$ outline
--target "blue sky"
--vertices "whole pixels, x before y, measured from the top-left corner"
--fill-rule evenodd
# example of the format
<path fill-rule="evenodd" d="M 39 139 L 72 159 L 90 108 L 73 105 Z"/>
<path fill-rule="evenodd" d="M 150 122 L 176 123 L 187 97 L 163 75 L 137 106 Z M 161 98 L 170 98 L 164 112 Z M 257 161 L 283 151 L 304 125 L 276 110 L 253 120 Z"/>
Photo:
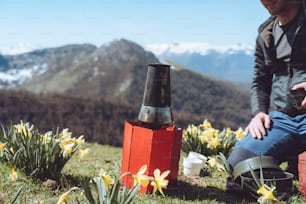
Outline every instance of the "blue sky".
<path fill-rule="evenodd" d="M 180 0 L 86 0 L 0 0 L 0 49 L 17 46 L 21 44 L 32 45 L 36 47 L 53 47 L 75 43 L 90 43 L 99 46 L 115 39 L 125 38 L 142 45 L 165 43 L 208 43 L 218 45 L 223 45 L 239 43 L 243 44 L 254 43 L 258 25 L 269 16 L 258 0 Z"/>

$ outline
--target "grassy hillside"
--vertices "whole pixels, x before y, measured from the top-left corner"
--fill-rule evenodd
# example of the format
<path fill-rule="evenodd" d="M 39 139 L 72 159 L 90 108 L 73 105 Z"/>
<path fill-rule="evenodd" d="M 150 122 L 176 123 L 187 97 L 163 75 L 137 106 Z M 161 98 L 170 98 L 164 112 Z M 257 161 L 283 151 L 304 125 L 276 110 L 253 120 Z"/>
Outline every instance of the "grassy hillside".
<path fill-rule="evenodd" d="M 173 109 L 183 113 L 187 113 L 209 119 L 211 121 L 218 127 L 230 127 L 234 129 L 240 126 L 244 126 L 247 124 L 250 117 L 250 112 L 249 93 L 246 91 L 237 90 L 237 87 L 231 83 L 209 78 L 209 77 L 198 74 L 186 69 L 182 69 L 174 72 L 172 75 L 172 82 L 173 86 L 172 91 L 172 101 Z"/>
<path fill-rule="evenodd" d="M 17 203 L 45 203 L 52 204 L 57 202 L 59 196 L 74 186 L 79 186 L 81 180 L 85 178 L 92 178 L 98 175 L 99 169 L 103 168 L 113 177 L 119 176 L 120 173 L 122 149 L 105 145 L 101 145 L 93 143 L 85 144 L 90 150 L 89 156 L 84 160 L 80 161 L 78 153 L 74 155 L 62 171 L 63 177 L 60 182 L 62 187 L 60 188 L 58 183 L 53 185 L 51 182 L 43 182 L 34 180 L 24 176 L 22 173 L 18 172 L 19 178 L 15 183 L 9 180 L 10 169 L 6 165 L 0 164 L 0 203 L 10 203 L 19 188 L 23 187 Z M 225 188 L 226 174 L 216 171 L 212 171 L 205 175 L 196 177 L 187 177 L 183 175 L 182 160 L 185 155 L 181 155 L 181 159 L 179 165 L 179 172 L 177 185 L 164 190 L 165 198 L 159 195 L 155 196 L 148 194 L 137 194 L 133 203 L 137 203 L 158 204 L 162 203 L 169 204 L 198 204 L 202 203 L 211 204 L 229 204 L 256 203 L 254 199 L 249 198 L 244 195 L 225 192 Z M 306 199 L 297 195 L 291 198 L 296 199 L 291 203 L 305 203 Z M 81 198 L 79 191 L 72 194 L 72 199 L 76 197 Z"/>
<path fill-rule="evenodd" d="M 47 186 L 47 182 L 36 181 L 28 178 L 18 172 L 19 178 L 16 182 L 13 182 L 8 179 L 9 177 L 10 169 L 6 166 L 2 164 L 0 166 L 1 177 L 0 188 L 0 203 L 9 203 L 13 198 L 17 190 L 21 187 L 23 187 L 17 203 L 47 203 L 49 204 L 56 203 L 60 195 L 73 186 L 78 186 L 81 179 L 85 177 L 92 178 L 97 175 L 100 168 L 103 168 L 108 171 L 112 175 L 119 175 L 121 163 L 121 148 L 117 148 L 113 147 L 95 144 L 87 144 L 87 147 L 90 148 L 90 154 L 84 161 L 80 162 L 77 154 L 68 162 L 63 171 L 64 177 L 61 181 L 63 188 L 56 188 L 51 189 Z M 180 164 L 180 174 L 178 178 L 178 182 L 176 186 L 172 187 L 165 191 L 164 190 L 166 197 L 142 194 L 138 194 L 135 199 L 135 203 L 179 203 L 183 204 L 188 203 L 192 204 L 199 203 L 206 203 L 210 204 L 223 203 L 250 203 L 249 201 L 238 195 L 229 194 L 224 191 L 225 185 L 225 175 L 215 172 L 210 175 L 203 177 L 186 177 L 182 175 L 181 162 Z M 81 197 L 79 191 L 73 195 Z"/>
<path fill-rule="evenodd" d="M 132 105 L 122 102 L 107 101 L 103 99 L 88 99 L 77 97 L 58 95 L 37 95 L 22 91 L 10 91 L 2 90 L 0 100 L 0 123 L 4 126 L 17 123 L 21 120 L 35 124 L 36 127 L 43 131 L 47 131 L 53 128 L 68 128 L 76 135 L 84 135 L 87 141 L 96 142 L 103 144 L 108 144 L 114 146 L 121 146 L 125 121 L 136 121 L 139 113 L 141 103 Z M 174 91 L 173 98 L 174 119 L 177 127 L 185 128 L 190 124 L 200 124 L 206 119 L 210 120 L 216 128 L 231 127 L 233 130 L 243 123 L 242 119 L 247 114 L 240 109 L 229 105 L 233 103 L 232 99 L 228 99 L 231 103 L 222 102 L 221 97 L 216 101 L 212 101 L 211 96 L 205 93 L 202 95 L 194 95 L 193 89 L 187 90 L 183 87 Z M 175 92 L 181 91 L 186 92 L 185 97 L 177 98 Z M 220 108 L 214 110 L 212 104 Z M 213 92 L 213 90 L 208 90 L 202 92 Z M 188 98 L 193 96 L 193 99 Z"/>
<path fill-rule="evenodd" d="M 115 146 L 121 146 L 122 142 L 122 134 L 125 120 L 134 120 L 136 116 L 136 109 L 126 104 L 119 103 L 111 103 L 101 99 L 87 99 L 76 97 L 67 97 L 58 95 L 52 96 L 35 95 L 27 92 L 13 91 L 1 91 L 0 106 L 1 113 L 0 116 L 0 121 L 4 126 L 19 123 L 21 120 L 35 124 L 35 126 L 43 131 L 47 131 L 58 127 L 59 129 L 68 128 L 76 135 L 84 135 L 87 141 L 94 141 L 103 144 L 107 144 Z"/>

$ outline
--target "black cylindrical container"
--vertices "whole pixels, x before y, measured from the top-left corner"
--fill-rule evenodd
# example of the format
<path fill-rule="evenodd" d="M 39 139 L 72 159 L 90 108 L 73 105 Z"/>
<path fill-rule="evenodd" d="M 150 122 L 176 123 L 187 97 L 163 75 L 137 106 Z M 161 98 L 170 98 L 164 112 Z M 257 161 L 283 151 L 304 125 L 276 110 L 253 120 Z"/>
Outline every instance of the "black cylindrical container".
<path fill-rule="evenodd" d="M 164 125 L 168 125 L 173 123 L 173 117 L 171 107 L 171 98 L 170 91 L 171 93 L 170 84 L 170 65 L 164 64 L 149 64 L 148 67 L 147 75 L 144 93 L 143 100 L 138 118 L 139 121 L 153 126 Z"/>

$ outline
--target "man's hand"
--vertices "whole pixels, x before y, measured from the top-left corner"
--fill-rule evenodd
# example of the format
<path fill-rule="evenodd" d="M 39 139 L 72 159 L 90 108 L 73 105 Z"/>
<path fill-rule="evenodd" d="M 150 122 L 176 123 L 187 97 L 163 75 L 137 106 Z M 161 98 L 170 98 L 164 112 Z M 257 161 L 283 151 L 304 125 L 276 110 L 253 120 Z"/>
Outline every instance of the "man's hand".
<path fill-rule="evenodd" d="M 246 128 L 245 130 L 245 134 L 251 133 L 253 138 L 262 139 L 263 136 L 266 135 L 266 129 L 269 129 L 270 127 L 270 123 L 271 123 L 269 115 L 265 113 L 261 112 L 259 112 L 253 117 L 249 124 Z"/>
<path fill-rule="evenodd" d="M 297 84 L 293 86 L 292 90 L 302 89 L 306 91 L 306 82 L 302 82 L 302 83 Z M 304 99 L 298 107 L 297 105 L 297 109 L 306 109 L 306 95 Z"/>

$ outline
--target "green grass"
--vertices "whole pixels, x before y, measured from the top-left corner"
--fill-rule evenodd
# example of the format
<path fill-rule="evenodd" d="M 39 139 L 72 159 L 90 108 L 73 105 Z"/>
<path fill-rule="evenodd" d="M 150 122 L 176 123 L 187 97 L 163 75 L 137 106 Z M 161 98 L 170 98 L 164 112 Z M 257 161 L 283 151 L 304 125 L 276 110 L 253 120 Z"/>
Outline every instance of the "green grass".
<path fill-rule="evenodd" d="M 20 187 L 24 187 L 16 203 L 56 203 L 60 195 L 74 186 L 78 186 L 83 178 L 92 178 L 98 174 L 100 168 L 104 168 L 112 175 L 120 175 L 121 157 L 121 148 L 117 148 L 109 146 L 94 144 L 86 144 L 90 149 L 90 155 L 84 161 L 80 161 L 78 154 L 74 155 L 64 168 L 62 172 L 64 177 L 60 180 L 61 188 L 55 185 L 54 189 L 50 190 L 43 182 L 28 178 L 18 171 L 19 179 L 15 182 L 9 181 L 10 168 L 4 164 L 0 164 L 0 204 L 5 203 L 9 203 L 13 200 L 14 196 Z M 225 186 L 226 174 L 219 172 L 211 172 L 208 176 L 194 177 L 186 177 L 182 175 L 182 157 L 181 157 L 178 181 L 176 185 L 168 188 L 165 192 L 166 198 L 159 195 L 154 196 L 149 194 L 137 194 L 134 200 L 134 203 L 162 204 L 167 203 L 171 204 L 200 203 L 208 204 L 223 203 L 229 204 L 233 203 L 256 203 L 256 202 L 241 195 L 225 192 Z M 296 196 L 296 203 L 305 203 L 306 200 L 300 196 Z M 80 199 L 80 190 L 73 194 Z"/>

